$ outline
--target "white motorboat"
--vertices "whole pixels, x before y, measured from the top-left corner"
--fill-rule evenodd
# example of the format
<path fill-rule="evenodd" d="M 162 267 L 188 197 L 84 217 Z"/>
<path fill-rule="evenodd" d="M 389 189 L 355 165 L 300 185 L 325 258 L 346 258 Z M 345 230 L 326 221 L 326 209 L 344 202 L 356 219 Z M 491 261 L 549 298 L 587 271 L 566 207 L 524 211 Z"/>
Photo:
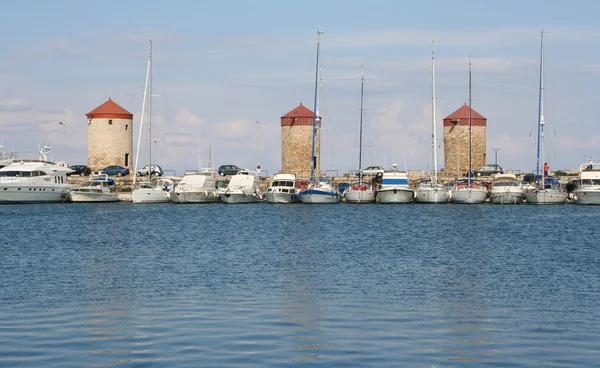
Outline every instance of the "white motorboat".
<path fill-rule="evenodd" d="M 267 202 L 272 203 L 288 204 L 291 203 L 300 203 L 301 201 L 298 195 L 300 191 L 298 187 L 295 174 L 278 173 L 274 175 L 272 183 L 266 191 L 265 195 Z"/>
<path fill-rule="evenodd" d="M 39 153 L 39 160 L 20 160 L 16 162 L 12 162 L 0 169 L 0 203 L 34 203 L 57 202 L 64 202 L 69 190 L 76 186 L 67 182 L 67 173 L 71 173 L 74 171 L 65 165 L 61 165 L 47 161 L 47 153 L 50 149 L 49 145 L 45 145 Z"/>
<path fill-rule="evenodd" d="M 170 203 L 173 189 L 174 189 L 174 182 L 169 178 L 161 178 L 151 182 L 140 182 L 138 186 L 132 191 L 132 197 L 133 203 Z"/>
<path fill-rule="evenodd" d="M 219 196 L 217 195 L 216 180 L 216 172 L 211 168 L 205 168 L 198 170 L 190 170 L 185 172 L 183 178 L 179 184 L 177 184 L 171 195 L 171 198 L 174 203 L 213 203 L 220 202 Z"/>
<path fill-rule="evenodd" d="M 471 55 L 469 58 L 469 101 L 468 105 L 469 109 L 469 132 L 468 149 L 469 155 L 468 176 L 466 180 L 462 182 L 458 182 L 451 188 L 451 198 L 453 203 L 460 204 L 484 204 L 487 197 L 487 188 L 480 183 L 472 180 L 472 141 L 471 137 L 472 117 L 472 100 L 471 96 L 472 86 L 472 80 Z"/>
<path fill-rule="evenodd" d="M 315 104 L 311 142 L 312 147 L 311 154 L 311 167 L 310 184 L 301 190 L 299 194 L 302 203 L 319 204 L 325 204 L 338 203 L 342 200 L 339 192 L 332 183 L 330 179 L 326 178 L 317 179 L 318 173 L 315 173 L 315 163 L 317 158 L 315 155 L 315 139 L 317 127 L 317 121 L 321 122 L 321 117 L 319 112 L 320 68 L 320 37 L 321 33 L 320 29 L 317 33 L 317 54 L 316 63 L 315 86 Z"/>
<path fill-rule="evenodd" d="M 505 174 L 496 174 L 491 184 L 491 188 L 489 192 L 490 196 L 490 203 L 495 204 L 519 204 L 523 202 L 524 196 L 524 191 L 522 182 L 518 181 L 515 174 L 507 173 Z"/>
<path fill-rule="evenodd" d="M 432 121 L 431 125 L 432 135 L 432 171 L 430 175 L 430 180 L 422 181 L 416 189 L 414 199 L 415 203 L 423 203 L 432 204 L 447 203 L 449 198 L 449 193 L 442 185 L 438 183 L 437 168 L 437 145 L 436 122 L 436 107 L 435 84 L 435 63 L 434 44 L 432 41 Z"/>
<path fill-rule="evenodd" d="M 397 164 L 393 164 L 391 171 L 386 171 L 384 172 L 377 190 L 376 195 L 380 204 L 403 204 L 410 203 L 414 196 L 414 191 L 409 186 L 407 173 L 403 171 L 397 171 Z"/>
<path fill-rule="evenodd" d="M 363 109 L 364 87 L 364 73 L 361 69 L 361 88 L 360 111 L 359 147 L 358 172 L 359 182 L 351 186 L 344 192 L 344 196 L 347 203 L 354 203 L 358 204 L 369 203 L 375 203 L 376 199 L 375 191 L 370 182 L 363 182 L 364 174 L 362 171 L 362 141 L 363 119 Z"/>
<path fill-rule="evenodd" d="M 262 202 L 262 194 L 259 187 L 259 173 L 251 170 L 240 170 L 237 174 L 232 176 L 227 188 L 220 196 L 220 200 L 224 203 L 232 204 L 253 203 L 257 203 Z"/>
<path fill-rule="evenodd" d="M 72 202 L 118 202 L 118 193 L 114 191 L 114 180 L 105 175 L 92 175 L 89 181 L 78 188 L 72 189 L 68 192 L 68 199 Z"/>
<path fill-rule="evenodd" d="M 557 180 L 547 180 L 546 174 L 545 170 L 542 170 L 541 178 L 536 184 L 536 188 L 526 193 L 525 198 L 527 204 L 563 204 L 566 202 L 568 195 L 560 186 Z M 545 32 L 542 29 L 541 36 L 540 69 L 540 77 L 539 99 L 538 104 L 539 108 L 538 123 L 538 134 L 536 178 L 539 172 L 539 166 L 540 162 L 544 162 L 544 77 L 544 36 Z"/>
<path fill-rule="evenodd" d="M 575 188 L 572 193 L 573 197 L 573 202 L 577 204 L 593 204 L 597 205 L 600 204 L 600 164 L 592 161 L 588 163 L 580 166 L 579 175 Z"/>

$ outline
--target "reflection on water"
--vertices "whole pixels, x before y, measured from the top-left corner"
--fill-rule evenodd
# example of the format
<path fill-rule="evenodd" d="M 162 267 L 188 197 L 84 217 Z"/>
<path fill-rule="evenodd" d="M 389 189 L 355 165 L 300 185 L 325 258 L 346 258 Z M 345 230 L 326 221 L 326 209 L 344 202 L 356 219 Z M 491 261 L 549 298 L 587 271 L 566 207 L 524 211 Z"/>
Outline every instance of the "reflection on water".
<path fill-rule="evenodd" d="M 597 363 L 600 290 L 600 253 L 596 223 L 600 209 L 565 206 L 559 208 L 484 206 L 220 206 L 197 206 L 112 204 L 108 205 L 78 205 L 2 206 L 4 228 L 0 243 L 0 366 L 28 367 L 51 366 L 69 367 L 133 365 L 155 367 L 322 365 L 327 367 L 450 366 L 592 366 Z M 531 219 L 544 218 L 544 228 Z"/>

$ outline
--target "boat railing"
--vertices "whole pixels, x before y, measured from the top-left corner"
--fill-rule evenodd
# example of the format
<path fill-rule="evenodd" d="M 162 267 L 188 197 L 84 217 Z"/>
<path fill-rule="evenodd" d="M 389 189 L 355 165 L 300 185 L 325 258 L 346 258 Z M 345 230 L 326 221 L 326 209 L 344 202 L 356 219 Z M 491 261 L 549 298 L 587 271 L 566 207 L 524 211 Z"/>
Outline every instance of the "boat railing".
<path fill-rule="evenodd" d="M 580 165 L 579 172 L 580 173 L 586 171 L 600 171 L 600 163 L 592 160 L 589 161 Z"/>

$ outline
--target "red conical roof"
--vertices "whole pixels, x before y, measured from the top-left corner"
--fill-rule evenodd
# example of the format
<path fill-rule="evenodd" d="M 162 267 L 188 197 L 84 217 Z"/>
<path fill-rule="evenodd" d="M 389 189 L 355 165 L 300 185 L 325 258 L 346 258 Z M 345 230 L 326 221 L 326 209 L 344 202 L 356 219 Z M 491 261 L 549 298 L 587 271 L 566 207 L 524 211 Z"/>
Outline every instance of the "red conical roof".
<path fill-rule="evenodd" d="M 127 119 L 133 119 L 133 114 L 126 110 L 122 107 L 113 101 L 110 97 L 107 101 L 90 112 L 86 114 L 87 119 L 102 118 Z"/>
<path fill-rule="evenodd" d="M 314 113 L 310 110 L 300 103 L 300 105 L 283 116 L 281 117 L 284 118 L 314 118 Z"/>
<path fill-rule="evenodd" d="M 469 107 L 466 102 L 465 104 L 444 119 L 444 120 L 451 119 L 459 119 L 463 120 L 464 119 L 468 120 L 469 118 Z M 471 119 L 480 119 L 487 120 L 485 117 L 478 113 L 473 109 L 471 109 Z"/>

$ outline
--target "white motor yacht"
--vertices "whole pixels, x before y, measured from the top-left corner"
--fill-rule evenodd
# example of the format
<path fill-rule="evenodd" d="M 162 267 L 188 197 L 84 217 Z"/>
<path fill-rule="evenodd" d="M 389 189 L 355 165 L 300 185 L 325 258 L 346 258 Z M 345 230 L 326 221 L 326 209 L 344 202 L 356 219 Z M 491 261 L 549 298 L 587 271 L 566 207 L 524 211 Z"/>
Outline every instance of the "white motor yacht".
<path fill-rule="evenodd" d="M 600 204 L 600 164 L 592 161 L 588 163 L 580 166 L 578 179 L 576 186 L 572 193 L 573 195 L 573 202 L 577 204 Z"/>
<path fill-rule="evenodd" d="M 524 191 L 522 182 L 518 181 L 515 174 L 507 173 L 505 174 L 497 174 L 491 184 L 490 195 L 490 203 L 495 204 L 519 204 L 523 202 L 524 196 Z"/>
<path fill-rule="evenodd" d="M 132 191 L 132 195 L 133 203 L 167 203 L 171 202 L 171 197 L 174 186 L 174 182 L 168 178 L 161 178 L 152 182 L 140 182 L 138 187 Z"/>
<path fill-rule="evenodd" d="M 69 190 L 76 186 L 68 183 L 66 174 L 74 172 L 68 166 L 46 161 L 47 153 L 51 148 L 45 144 L 39 155 L 39 160 L 20 160 L 16 162 L 12 162 L 0 169 L 0 203 L 33 203 L 56 202 L 64 202 Z"/>
<path fill-rule="evenodd" d="M 104 175 L 92 175 L 89 181 L 78 188 L 72 189 L 68 192 L 68 199 L 72 202 L 118 202 L 118 193 L 114 191 L 114 180 L 108 177 L 105 173 Z"/>
<path fill-rule="evenodd" d="M 250 170 L 240 170 L 237 174 L 232 176 L 227 188 L 220 196 L 222 202 L 230 204 L 255 203 L 262 202 L 262 194 L 259 187 L 259 176 L 258 172 Z"/>
<path fill-rule="evenodd" d="M 298 188 L 295 174 L 278 173 L 274 175 L 272 183 L 266 191 L 265 196 L 268 203 L 279 203 L 283 204 L 296 203 L 300 203 L 301 201 L 298 195 L 300 190 Z"/>
<path fill-rule="evenodd" d="M 407 173 L 403 171 L 396 171 L 397 164 L 393 164 L 393 171 L 384 171 L 381 181 L 381 184 L 378 185 L 377 194 L 376 194 L 380 204 L 401 204 L 410 203 L 414 196 L 414 191 L 409 186 Z"/>
<path fill-rule="evenodd" d="M 11 164 L 0 169 L 0 203 L 24 203 L 47 202 L 63 202 L 68 192 L 74 185 L 68 183 L 66 174 L 72 172 L 72 169 L 49 162 L 33 161 L 28 162 L 24 161 Z"/>
<path fill-rule="evenodd" d="M 182 180 L 175 188 L 171 196 L 172 201 L 175 203 L 213 203 L 220 202 L 219 196 L 217 195 L 216 180 L 216 172 L 211 168 L 205 168 L 200 170 L 194 170 L 186 171 Z"/>

